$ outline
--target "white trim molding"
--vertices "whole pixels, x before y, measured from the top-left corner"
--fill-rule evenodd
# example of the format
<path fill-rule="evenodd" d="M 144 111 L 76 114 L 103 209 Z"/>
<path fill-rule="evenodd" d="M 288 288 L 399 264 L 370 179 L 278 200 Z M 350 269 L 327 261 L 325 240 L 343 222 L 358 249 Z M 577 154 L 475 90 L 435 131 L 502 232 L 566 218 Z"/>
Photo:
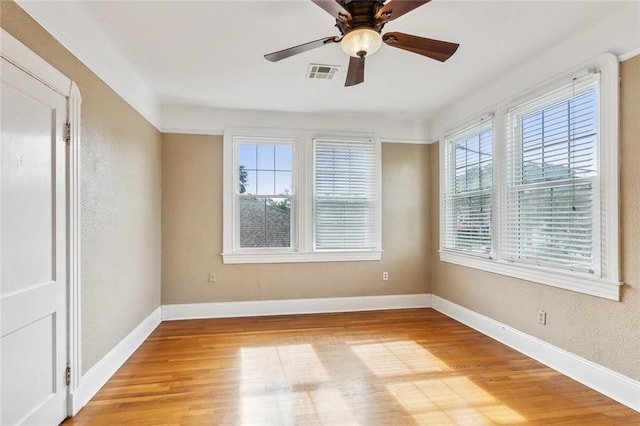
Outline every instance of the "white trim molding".
<path fill-rule="evenodd" d="M 636 56 L 640 55 L 640 45 L 639 47 L 624 53 L 618 56 L 618 60 L 621 62 L 628 60 Z"/>
<path fill-rule="evenodd" d="M 25 72 L 63 96 L 68 97 L 71 89 L 72 81 L 5 30 L 1 29 L 0 36 L 1 56 Z"/>
<path fill-rule="evenodd" d="M 616 301 L 620 300 L 622 283 L 617 281 L 608 281 L 587 277 L 579 277 L 560 271 L 552 271 L 536 266 L 515 266 L 505 261 L 501 261 L 470 255 L 441 250 L 439 253 L 441 261 L 467 267 L 520 279 L 564 289 Z"/>
<path fill-rule="evenodd" d="M 161 322 L 162 318 L 162 308 L 158 307 L 87 372 L 82 378 L 80 382 L 80 386 L 71 394 L 71 415 L 75 415 L 81 408 L 85 406 L 102 387 L 140 346 Z"/>
<path fill-rule="evenodd" d="M 635 410 L 640 412 L 640 382 L 634 380 L 527 334 L 480 314 L 435 295 L 431 296 L 431 302 L 432 308 L 455 320 L 460 322 L 546 365 L 571 378 Z"/>
<path fill-rule="evenodd" d="M 182 304 L 162 305 L 162 317 L 164 321 L 173 320 L 261 316 L 320 313 L 351 312 L 376 310 L 422 308 L 428 308 L 431 304 L 431 294 L 406 294 L 402 295 L 392 295 L 304 299 L 273 300 L 225 302 Z"/>
<path fill-rule="evenodd" d="M 82 369 L 81 364 L 81 259 L 81 225 L 80 221 L 81 213 L 80 168 L 81 96 L 78 86 L 72 81 L 67 101 L 68 105 L 69 140 L 67 154 L 68 192 L 67 209 L 68 231 L 68 301 L 69 309 L 68 340 L 69 350 L 68 359 L 71 375 L 69 394 L 79 387 Z M 71 402 L 73 398 L 68 398 L 68 413 L 72 412 Z"/>
<path fill-rule="evenodd" d="M 362 251 L 351 251 L 331 252 L 333 251 L 323 252 L 304 253 L 296 252 L 274 253 L 258 253 L 254 252 L 242 253 L 222 253 L 223 260 L 225 264 L 264 263 L 292 263 L 315 262 L 333 262 L 356 261 L 378 261 L 382 259 L 382 250 Z"/>

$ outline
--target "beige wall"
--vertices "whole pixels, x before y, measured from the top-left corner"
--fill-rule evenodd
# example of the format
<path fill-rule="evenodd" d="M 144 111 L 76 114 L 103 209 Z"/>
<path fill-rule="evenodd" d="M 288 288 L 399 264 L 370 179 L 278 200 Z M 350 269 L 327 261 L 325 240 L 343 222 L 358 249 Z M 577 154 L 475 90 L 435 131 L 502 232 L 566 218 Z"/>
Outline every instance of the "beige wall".
<path fill-rule="evenodd" d="M 640 152 L 640 55 L 622 64 L 621 119 L 621 181 L 622 271 L 624 283 L 622 302 L 614 302 L 595 297 L 440 262 L 437 254 L 438 240 L 438 144 L 431 146 L 432 221 L 431 284 L 433 294 L 437 295 L 515 328 L 592 361 L 640 381 L 640 175 L 637 170 Z M 538 308 L 547 311 L 547 326 L 537 325 L 536 316 Z"/>
<path fill-rule="evenodd" d="M 253 265 L 223 265 L 221 257 L 222 245 L 222 136 L 209 136 L 165 134 L 163 138 L 162 249 L 162 304 L 233 301 L 428 293 L 428 255 L 430 248 L 428 196 L 429 186 L 429 148 L 423 145 L 382 144 L 383 224 L 383 260 L 374 262 L 343 262 Z M 217 274 L 216 284 L 207 282 L 209 271 Z M 381 281 L 382 271 L 389 271 L 390 281 Z"/>
<path fill-rule="evenodd" d="M 81 226 L 82 369 L 85 373 L 160 304 L 160 258 L 161 134 L 117 95 L 102 81 L 65 49 L 13 2 L 3 0 L 0 9 L 2 27 L 74 81 L 79 87 L 82 96 L 81 187 Z"/>

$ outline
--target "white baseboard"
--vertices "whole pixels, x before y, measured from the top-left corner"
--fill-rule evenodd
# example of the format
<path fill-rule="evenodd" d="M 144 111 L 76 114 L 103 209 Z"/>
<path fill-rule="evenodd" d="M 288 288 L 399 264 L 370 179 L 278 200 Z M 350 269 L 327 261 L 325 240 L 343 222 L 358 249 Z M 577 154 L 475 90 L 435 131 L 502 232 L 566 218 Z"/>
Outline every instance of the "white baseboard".
<path fill-rule="evenodd" d="M 635 410 L 640 412 L 640 382 L 634 380 L 529 335 L 435 295 L 432 295 L 431 302 L 432 308 L 502 343 L 613 399 Z"/>
<path fill-rule="evenodd" d="M 207 318 L 240 317 L 278 315 L 342 312 L 430 307 L 431 301 L 431 294 L 407 294 L 403 295 L 395 295 L 302 299 L 251 301 L 162 305 L 162 320 L 200 319 Z"/>
<path fill-rule="evenodd" d="M 71 394 L 71 407 L 72 415 L 75 415 L 80 409 L 86 405 L 89 401 L 125 362 L 146 339 L 156 327 L 160 324 L 162 311 L 160 306 L 158 307 L 97 363 L 81 378 L 79 387 Z"/>

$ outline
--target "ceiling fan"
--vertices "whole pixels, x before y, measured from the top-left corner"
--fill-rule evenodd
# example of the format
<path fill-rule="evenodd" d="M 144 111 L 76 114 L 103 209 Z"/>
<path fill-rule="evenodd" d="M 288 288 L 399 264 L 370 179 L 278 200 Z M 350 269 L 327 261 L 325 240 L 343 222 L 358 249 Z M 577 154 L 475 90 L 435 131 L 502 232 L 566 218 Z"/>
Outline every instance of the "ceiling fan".
<path fill-rule="evenodd" d="M 375 53 L 381 46 L 383 42 L 387 45 L 425 56 L 443 62 L 450 58 L 456 51 L 460 44 L 416 36 L 399 32 L 388 32 L 381 36 L 381 31 L 386 23 L 395 19 L 430 1 L 431 0 L 392 0 L 385 4 L 385 0 L 310 0 L 337 19 L 335 26 L 340 30 L 340 36 L 327 37 L 275 52 L 264 55 L 267 60 L 275 62 L 329 44 L 340 43 L 342 49 L 350 58 L 345 86 L 352 86 L 364 82 L 364 72 L 365 58 Z"/>

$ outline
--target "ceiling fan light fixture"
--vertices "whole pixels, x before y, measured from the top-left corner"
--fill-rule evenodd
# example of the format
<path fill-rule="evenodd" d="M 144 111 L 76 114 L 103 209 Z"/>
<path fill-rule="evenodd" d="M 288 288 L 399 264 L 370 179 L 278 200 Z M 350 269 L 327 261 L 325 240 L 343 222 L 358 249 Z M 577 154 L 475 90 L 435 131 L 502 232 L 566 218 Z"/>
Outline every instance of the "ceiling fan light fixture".
<path fill-rule="evenodd" d="M 345 35 L 340 43 L 343 52 L 348 55 L 354 57 L 360 57 L 363 51 L 365 56 L 369 56 L 375 53 L 382 46 L 382 36 L 378 32 L 371 28 L 356 28 Z"/>

